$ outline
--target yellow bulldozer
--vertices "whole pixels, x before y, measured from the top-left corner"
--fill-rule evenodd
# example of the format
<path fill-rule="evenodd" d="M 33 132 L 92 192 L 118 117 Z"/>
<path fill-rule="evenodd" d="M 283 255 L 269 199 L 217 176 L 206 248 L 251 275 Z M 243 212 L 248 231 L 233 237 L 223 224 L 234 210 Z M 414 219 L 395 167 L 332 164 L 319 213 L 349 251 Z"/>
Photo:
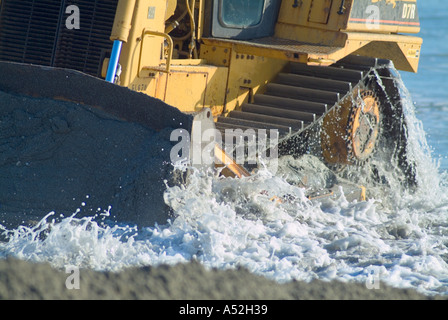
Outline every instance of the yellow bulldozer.
<path fill-rule="evenodd" d="M 248 130 L 273 130 L 278 136 L 278 156 L 311 154 L 319 158 L 332 170 L 364 166 L 380 147 L 388 150 L 386 161 L 396 160 L 407 184 L 413 184 L 414 167 L 406 152 L 407 131 L 394 69 L 417 72 L 422 39 L 411 35 L 420 32 L 417 0 L 82 0 L 0 0 L 0 90 L 59 100 L 68 100 L 99 108 L 130 121 L 146 123 L 156 129 L 179 125 L 183 120 L 175 122 L 166 105 L 156 110 L 134 91 L 158 99 L 179 110 L 189 124 L 183 127 L 192 131 L 192 119 L 201 119 L 203 125 L 223 134 L 247 134 Z M 241 176 L 250 174 L 245 164 L 233 163 L 229 160 L 230 174 Z"/>

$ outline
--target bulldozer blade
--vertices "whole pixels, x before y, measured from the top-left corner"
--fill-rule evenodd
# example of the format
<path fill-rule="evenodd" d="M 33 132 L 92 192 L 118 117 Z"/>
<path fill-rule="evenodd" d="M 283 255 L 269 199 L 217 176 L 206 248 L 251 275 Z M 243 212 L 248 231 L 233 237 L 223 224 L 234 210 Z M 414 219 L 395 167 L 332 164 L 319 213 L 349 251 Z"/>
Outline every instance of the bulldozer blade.
<path fill-rule="evenodd" d="M 50 212 L 55 212 L 56 216 L 69 216 L 78 211 L 77 217 L 90 216 L 100 208 L 104 211 L 111 207 L 108 217 L 116 221 L 134 223 L 145 226 L 166 223 L 173 213 L 163 198 L 167 185 L 177 185 L 185 183 L 185 174 L 173 167 L 173 147 L 179 142 L 171 138 L 175 131 L 181 131 L 188 136 L 186 148 L 181 151 L 185 159 L 199 159 L 198 165 L 202 167 L 214 165 L 201 163 L 199 158 L 207 141 L 201 141 L 205 131 L 215 129 L 210 110 L 206 109 L 197 114 L 185 114 L 157 99 L 76 71 L 0 61 L 0 225 L 11 227 L 24 223 L 30 225 L 39 221 Z"/>
<path fill-rule="evenodd" d="M 168 128 L 177 129 L 185 129 L 189 137 L 190 143 L 184 150 L 183 158 L 193 166 L 199 168 L 210 167 L 210 163 L 206 164 L 202 159 L 202 151 L 208 142 L 203 140 L 204 132 L 212 132 L 215 128 L 211 112 L 208 107 L 195 114 L 184 113 L 160 100 L 102 80 L 74 70 L 0 61 L 0 91 L 37 98 L 77 103 L 93 111 L 101 113 L 105 116 L 114 117 L 124 121 L 137 123 L 153 130 L 158 131 Z"/>
<path fill-rule="evenodd" d="M 144 94 L 133 91 L 127 88 L 112 84 L 84 73 L 73 70 L 0 61 L 0 90 L 4 92 L 40 98 L 78 103 L 95 110 L 104 112 L 123 120 L 138 123 L 157 131 L 168 127 L 175 128 L 183 128 L 191 131 L 194 115 L 182 113 L 177 109 L 159 100 Z"/>

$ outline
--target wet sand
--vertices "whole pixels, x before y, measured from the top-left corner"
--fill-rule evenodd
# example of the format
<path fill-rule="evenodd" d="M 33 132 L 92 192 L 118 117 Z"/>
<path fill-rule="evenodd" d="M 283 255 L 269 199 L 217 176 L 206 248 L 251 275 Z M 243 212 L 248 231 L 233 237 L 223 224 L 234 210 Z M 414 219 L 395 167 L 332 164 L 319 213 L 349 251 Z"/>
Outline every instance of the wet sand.
<path fill-rule="evenodd" d="M 194 262 L 172 266 L 167 266 L 131 268 L 117 273 L 109 272 L 97 272 L 90 270 L 80 270 L 76 279 L 76 272 L 69 270 L 57 270 L 46 264 L 38 264 L 10 258 L 0 260 L 0 299 L 21 300 L 70 300 L 74 299 L 93 300 L 133 300 L 137 299 L 160 300 L 401 300 L 434 299 L 420 294 L 413 290 L 392 288 L 381 283 L 378 289 L 368 289 L 365 284 L 315 281 L 308 283 L 295 281 L 283 284 L 279 284 L 263 277 L 255 275 L 244 269 L 236 270 L 207 270 L 198 263 Z M 78 284 L 80 289 L 75 289 Z"/>

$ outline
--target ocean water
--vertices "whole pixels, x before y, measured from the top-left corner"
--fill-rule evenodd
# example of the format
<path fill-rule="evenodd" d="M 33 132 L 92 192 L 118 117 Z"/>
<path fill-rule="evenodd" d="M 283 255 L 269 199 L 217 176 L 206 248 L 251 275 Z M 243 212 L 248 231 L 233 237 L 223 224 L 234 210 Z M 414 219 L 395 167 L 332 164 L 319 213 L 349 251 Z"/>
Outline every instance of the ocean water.
<path fill-rule="evenodd" d="M 177 215 L 168 224 L 149 228 L 141 228 L 108 222 L 111 209 L 89 218 L 66 217 L 56 224 L 51 221 L 59 215 L 52 212 L 37 225 L 31 228 L 25 227 L 9 230 L 0 226 L 0 230 L 9 237 L 9 241 L 0 243 L 0 259 L 9 256 L 36 262 L 48 262 L 58 268 L 73 266 L 102 270 L 118 271 L 134 266 L 184 263 L 195 259 L 208 268 L 230 269 L 244 267 L 256 274 L 281 282 L 296 280 L 310 281 L 316 279 L 364 283 L 373 290 L 384 283 L 400 288 L 413 288 L 425 294 L 448 294 L 448 182 L 446 174 L 447 167 L 448 141 L 444 134 L 448 108 L 447 84 L 443 80 L 448 71 L 448 41 L 444 41 L 447 27 L 444 17 L 448 12 L 447 1 L 419 1 L 424 41 L 420 74 L 401 74 L 410 93 L 403 100 L 408 120 L 410 150 L 418 168 L 419 189 L 413 192 L 399 186 L 383 192 L 379 190 L 366 201 L 350 200 L 343 192 L 338 196 L 320 201 L 312 201 L 307 198 L 305 189 L 288 183 L 284 176 L 271 174 L 268 166 L 252 177 L 241 179 L 221 179 L 209 172 L 194 172 L 190 177 L 190 183 L 183 187 L 166 187 L 165 200 Z M 325 172 L 316 165 L 314 179 L 323 179 Z M 286 168 L 292 159 L 282 159 L 279 168 Z"/>
<path fill-rule="evenodd" d="M 415 104 L 417 117 L 422 121 L 427 137 L 428 142 L 432 149 L 432 153 L 433 158 L 440 162 L 440 170 L 444 171 L 448 170 L 448 138 L 447 134 L 448 114 L 448 84 L 446 80 L 448 72 L 448 23 L 446 19 L 448 12 L 448 2 L 441 0 L 428 0 L 424 1 L 418 1 L 418 7 L 420 16 L 421 28 L 419 35 L 423 40 L 419 69 L 417 74 L 402 72 L 402 77 L 407 87 L 411 93 Z"/>

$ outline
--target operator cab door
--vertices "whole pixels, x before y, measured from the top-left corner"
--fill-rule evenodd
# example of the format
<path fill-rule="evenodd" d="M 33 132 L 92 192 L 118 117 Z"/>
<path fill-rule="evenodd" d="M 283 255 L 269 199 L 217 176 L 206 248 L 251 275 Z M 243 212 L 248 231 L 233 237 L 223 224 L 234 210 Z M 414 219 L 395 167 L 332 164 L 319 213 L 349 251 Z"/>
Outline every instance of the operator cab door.
<path fill-rule="evenodd" d="M 210 37 L 242 40 L 246 40 L 272 36 L 274 32 L 274 29 L 278 14 L 281 0 L 215 0 L 211 1 L 207 1 L 208 5 L 207 11 L 212 13 L 207 16 L 212 18 L 208 22 L 208 32 Z"/>

